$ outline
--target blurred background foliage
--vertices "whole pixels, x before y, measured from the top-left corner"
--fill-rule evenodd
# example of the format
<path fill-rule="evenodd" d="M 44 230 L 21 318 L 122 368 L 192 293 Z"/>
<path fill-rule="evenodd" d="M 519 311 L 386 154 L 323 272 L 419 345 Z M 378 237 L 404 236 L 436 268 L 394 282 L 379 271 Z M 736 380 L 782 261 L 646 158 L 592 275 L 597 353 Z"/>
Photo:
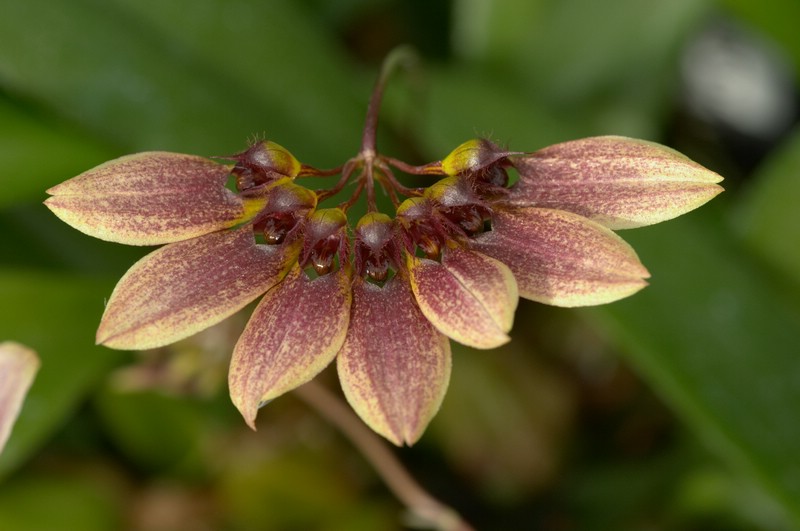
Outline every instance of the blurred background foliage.
<path fill-rule="evenodd" d="M 292 396 L 280 399 L 261 412 L 258 433 L 248 431 L 225 395 L 226 362 L 244 315 L 166 349 L 133 355 L 93 346 L 93 337 L 106 298 L 125 269 L 146 251 L 93 240 L 62 224 L 41 205 L 45 189 L 117 155 L 152 149 L 211 155 L 233 154 L 255 135 L 265 135 L 290 149 L 300 160 L 321 167 L 335 166 L 356 153 L 366 104 L 381 58 L 397 44 L 411 43 L 423 58 L 421 71 L 396 77 L 387 94 L 379 141 L 383 152 L 416 164 L 440 158 L 465 139 L 484 134 L 517 150 L 534 150 L 555 142 L 596 134 L 623 134 L 668 143 L 725 176 L 726 192 L 709 205 L 674 222 L 625 233 L 653 275 L 651 286 L 628 300 L 597 309 L 567 310 L 522 303 L 509 346 L 487 353 L 455 347 L 453 377 L 443 408 L 418 446 L 397 453 L 424 485 L 481 529 L 795 529 L 800 527 L 800 208 L 800 131 L 797 127 L 800 5 L 794 0 L 449 0 L 259 1 L 255 0 L 0 0 L 0 338 L 23 342 L 39 351 L 43 365 L 0 464 L 0 530 L 396 529 L 403 526 L 402 509 L 345 439 Z M 333 388 L 336 377 L 328 371 L 322 379 Z"/>

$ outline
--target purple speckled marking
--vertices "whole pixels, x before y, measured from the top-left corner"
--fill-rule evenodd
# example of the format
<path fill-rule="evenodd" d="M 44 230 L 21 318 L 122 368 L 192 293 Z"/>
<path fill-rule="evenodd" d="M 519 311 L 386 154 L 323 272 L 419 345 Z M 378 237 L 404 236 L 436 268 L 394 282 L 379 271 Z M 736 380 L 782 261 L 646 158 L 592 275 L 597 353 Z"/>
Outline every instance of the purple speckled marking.
<path fill-rule="evenodd" d="M 337 359 L 337 366 L 342 387 L 350 404 L 368 425 L 397 445 L 414 443 L 420 436 L 440 405 L 448 384 L 451 365 L 449 340 L 432 326 L 417 307 L 407 280 L 400 277 L 393 277 L 382 288 L 358 278 L 354 282 L 350 325 L 346 339 Z"/>
<path fill-rule="evenodd" d="M 259 403 L 276 397 L 312 379 L 332 361 L 344 341 L 348 326 L 351 297 L 349 276 L 342 270 L 310 280 L 299 267 L 295 266 L 285 279 L 266 294 L 254 312 L 234 350 L 229 373 L 229 386 L 233 402 L 253 429 Z"/>
<path fill-rule="evenodd" d="M 473 249 L 498 259 L 509 267 L 517 280 L 520 296 L 544 303 L 561 306 L 580 306 L 606 303 L 632 294 L 645 286 L 648 273 L 631 247 L 609 229 L 578 215 L 563 211 L 531 207 L 496 211 L 493 220 L 492 230 L 473 239 L 471 245 Z"/>
<path fill-rule="evenodd" d="M 168 344 L 193 334 L 222 320 L 237 311 L 280 281 L 299 251 L 296 244 L 269 246 L 255 244 L 251 227 L 245 227 L 232 231 L 221 231 L 197 238 L 164 246 L 141 259 L 120 280 L 110 298 L 97 333 L 97 341 L 113 348 L 132 349 L 146 349 Z"/>
<path fill-rule="evenodd" d="M 413 291 L 420 307 L 428 319 L 443 333 L 457 341 L 476 348 L 494 348 L 510 340 L 507 333 L 511 328 L 518 298 L 516 283 L 507 266 L 487 256 L 460 248 L 449 248 L 444 250 L 441 263 L 426 259 L 414 259 L 410 271 Z"/>
<path fill-rule="evenodd" d="M 44 203 L 64 221 L 85 233 L 106 240 L 135 245 L 152 245 L 180 241 L 234 225 L 244 214 L 242 200 L 224 186 L 231 168 L 201 157 L 163 152 L 146 152 L 119 158 L 103 164 L 48 190 L 52 197 Z"/>
<path fill-rule="evenodd" d="M 40 365 L 39 359 L 35 352 L 19 344 L 11 342 L 2 342 L 0 346 L 0 452 L 2 451 L 10 435 L 12 427 L 16 420 L 22 407 L 23 402 L 30 386 Z"/>
<path fill-rule="evenodd" d="M 510 193 L 507 202 L 516 206 L 534 206 L 564 210 L 582 215 L 613 229 L 633 228 L 670 219 L 700 206 L 721 192 L 722 188 L 716 184 L 722 180 L 720 176 L 673 150 L 654 143 L 621 137 L 595 137 L 558 144 L 543 149 L 529 156 L 514 158 L 514 164 L 521 177 Z"/>

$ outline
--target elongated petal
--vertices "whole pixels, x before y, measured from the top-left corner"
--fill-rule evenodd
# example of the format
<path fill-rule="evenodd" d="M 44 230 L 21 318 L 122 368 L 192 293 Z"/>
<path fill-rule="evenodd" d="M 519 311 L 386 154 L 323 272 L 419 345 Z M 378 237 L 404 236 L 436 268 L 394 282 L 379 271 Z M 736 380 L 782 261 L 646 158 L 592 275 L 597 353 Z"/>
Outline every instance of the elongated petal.
<path fill-rule="evenodd" d="M 165 345 L 186 337 L 219 322 L 237 311 L 280 281 L 298 252 L 297 245 L 256 245 L 251 227 L 245 226 L 237 230 L 216 232 L 202 237 L 168 245 L 151 253 L 132 266 L 115 287 L 107 306 L 97 333 L 97 342 L 117 349 L 147 349 Z"/>
<path fill-rule="evenodd" d="M 105 163 L 48 190 L 52 197 L 44 202 L 60 219 L 84 233 L 104 240 L 133 245 L 154 245 L 184 240 L 236 225 L 258 209 L 257 200 L 244 201 L 224 187 L 231 168 L 201 157 L 163 152 L 146 152 L 122 157 Z"/>
<path fill-rule="evenodd" d="M 440 332 L 461 343 L 476 348 L 494 348 L 507 342 L 518 300 L 517 285 L 512 273 L 506 265 L 490 257 L 461 248 L 448 248 L 443 251 L 441 263 L 432 260 L 411 258 L 409 268 L 412 288 L 418 304 L 423 313 Z"/>
<path fill-rule="evenodd" d="M 510 268 L 517 281 L 521 297 L 557 306 L 581 306 L 601 304 L 629 296 L 645 286 L 648 273 L 631 247 L 613 232 L 597 223 L 572 213 L 549 209 L 528 207 L 510 210 L 497 210 L 493 217 L 491 231 L 481 234 L 473 240 L 473 249 L 498 259 Z"/>
<path fill-rule="evenodd" d="M 407 280 L 396 277 L 387 282 L 382 288 L 358 278 L 353 282 L 353 301 L 350 324 L 346 339 L 337 359 L 337 366 L 342 388 L 351 406 L 372 429 L 397 445 L 412 444 L 417 441 L 441 404 L 449 381 L 451 358 L 449 340 L 432 326 L 417 307 Z"/>
<path fill-rule="evenodd" d="M 229 386 L 232 400 L 250 426 L 254 429 L 258 406 L 310 380 L 331 362 L 343 344 L 348 327 L 351 297 L 349 276 L 342 270 L 310 280 L 296 265 L 283 281 L 268 292 L 257 307 L 234 350 L 229 373 Z"/>
<path fill-rule="evenodd" d="M 723 190 L 717 183 L 723 178 L 670 148 L 651 142 L 621 137 L 606 136 L 589 138 L 557 144 L 538 151 L 531 155 L 513 159 L 521 179 L 512 190 L 509 198 L 512 204 L 519 206 L 536 206 L 570 211 L 592 219 L 612 229 L 632 228 L 656 223 L 673 218 L 701 206 Z"/>
<path fill-rule="evenodd" d="M 35 352 L 19 344 L 11 342 L 2 342 L 0 346 L 0 451 L 1 453 L 10 435 L 12 427 L 20 412 L 24 399 L 40 365 L 39 359 Z"/>

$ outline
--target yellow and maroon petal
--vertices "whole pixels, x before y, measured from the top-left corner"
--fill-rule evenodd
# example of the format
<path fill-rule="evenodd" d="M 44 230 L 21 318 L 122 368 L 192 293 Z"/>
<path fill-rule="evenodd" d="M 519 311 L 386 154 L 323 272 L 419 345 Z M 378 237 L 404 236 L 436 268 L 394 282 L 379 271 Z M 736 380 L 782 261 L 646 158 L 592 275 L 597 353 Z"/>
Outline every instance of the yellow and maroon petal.
<path fill-rule="evenodd" d="M 616 136 L 602 136 L 566 142 L 545 148 L 530 155 L 513 159 L 521 178 L 509 194 L 509 201 L 515 206 L 533 206 L 570 211 L 592 219 L 612 229 L 626 229 L 657 223 L 680 215 L 701 206 L 723 190 L 717 183 L 723 178 L 676 151 L 652 142 Z"/>
<path fill-rule="evenodd" d="M 506 264 L 515 276 L 521 297 L 548 304 L 567 307 L 603 304 L 629 296 L 644 287 L 649 274 L 629 245 L 609 229 L 595 222 L 573 213 L 550 209 L 527 207 L 496 211 L 492 220 L 492 230 L 473 238 L 471 248 L 495 258 Z"/>
<path fill-rule="evenodd" d="M 312 379 L 332 361 L 343 344 L 348 326 L 351 297 L 349 276 L 343 268 L 312 280 L 296 265 L 282 282 L 269 291 L 258 305 L 234 350 L 229 373 L 229 386 L 232 400 L 250 426 L 255 430 L 255 419 L 260 405 Z"/>
<path fill-rule="evenodd" d="M 440 332 L 465 345 L 483 349 L 494 348 L 507 342 L 518 300 L 517 286 L 513 275 L 506 265 L 485 255 L 461 248 L 445 248 L 440 262 L 408 256 L 411 285 L 418 304 L 423 313 Z"/>
<path fill-rule="evenodd" d="M 2 342 L 0 346 L 0 451 L 1 453 L 10 435 L 12 427 L 18 416 L 27 393 L 38 369 L 40 364 L 38 356 L 30 349 L 14 342 Z"/>
<path fill-rule="evenodd" d="M 443 400 L 449 380 L 451 365 L 451 352 L 448 338 L 437 331 L 417 307 L 407 280 L 394 276 L 381 287 L 357 277 L 353 284 L 353 301 L 349 328 L 345 342 L 337 358 L 337 368 L 344 393 L 352 407 L 371 428 L 397 445 L 412 444 L 417 441 Z"/>
<path fill-rule="evenodd" d="M 297 243 L 270 246 L 256 244 L 250 225 L 231 231 L 221 231 L 197 238 L 168 245 L 149 254 L 132 266 L 115 287 L 106 308 L 97 333 L 97 342 L 117 349 L 147 349 L 165 345 L 189 336 L 219 322 L 237 311 L 280 281 L 299 252 Z"/>
<path fill-rule="evenodd" d="M 244 201 L 225 187 L 231 167 L 200 157 L 166 152 L 147 152 L 122 157 L 105 163 L 48 190 L 52 197 L 45 201 L 46 206 L 65 222 L 84 233 L 104 240 L 133 245 L 152 245 L 176 242 L 234 226 L 252 216 L 262 205 L 264 199 L 249 199 Z"/>

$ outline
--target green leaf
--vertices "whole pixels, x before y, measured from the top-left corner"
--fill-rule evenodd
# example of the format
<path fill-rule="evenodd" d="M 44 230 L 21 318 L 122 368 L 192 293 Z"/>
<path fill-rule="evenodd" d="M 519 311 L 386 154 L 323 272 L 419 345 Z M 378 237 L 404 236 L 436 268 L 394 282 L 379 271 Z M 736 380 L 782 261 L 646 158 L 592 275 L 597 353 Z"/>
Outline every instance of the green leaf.
<path fill-rule="evenodd" d="M 202 430 L 204 414 L 202 403 L 165 395 L 150 391 L 138 392 L 117 391 L 106 387 L 96 398 L 95 404 L 111 438 L 122 452 L 141 467 L 148 470 L 187 471 L 198 468 L 199 448 L 208 437 Z"/>
<path fill-rule="evenodd" d="M 746 190 L 733 221 L 737 228 L 751 247 L 764 259 L 794 282 L 796 287 L 800 287 L 800 245 L 797 231 L 800 226 L 800 211 L 797 207 L 797 199 L 800 195 L 800 127 L 794 134 L 752 177 L 753 184 Z"/>
<path fill-rule="evenodd" d="M 462 44 L 468 43 L 468 53 L 502 66 L 542 94 L 547 94 L 556 101 L 575 101 L 604 88 L 644 80 L 656 73 L 661 76 L 675 66 L 675 57 L 688 31 L 709 9 L 711 1 L 683 0 L 653 3 L 634 0 L 608 0 L 600 3 L 590 0 L 533 1 L 521 0 L 501 0 L 490 3 L 482 15 L 471 0 L 462 0 L 457 33 Z"/>
<path fill-rule="evenodd" d="M 222 455 L 226 465 L 220 472 L 218 480 L 220 502 L 227 510 L 227 514 L 234 529 L 321 529 L 356 531 L 378 529 L 392 529 L 396 520 L 396 508 L 374 503 L 365 503 L 365 497 L 353 483 L 349 473 L 343 473 L 340 455 L 326 452 L 331 446 L 309 449 L 297 444 L 288 451 L 271 439 L 262 440 L 254 439 L 250 442 L 256 449 L 252 450 L 246 445 L 239 448 L 235 455 Z"/>
<path fill-rule="evenodd" d="M 118 484 L 98 473 L 99 463 L 92 474 L 86 474 L 91 469 L 78 470 L 73 466 L 61 468 L 58 472 L 38 473 L 21 475 L 4 484 L 0 496 L 0 529 L 9 530 L 40 531 L 62 530 L 101 531 L 124 528 L 122 507 L 123 495 Z M 64 468 L 71 470 L 65 473 Z"/>
<path fill-rule="evenodd" d="M 0 233 L 2 237 L 3 254 L 0 258 L 0 268 L 19 269 L 30 268 L 73 272 L 83 276 L 92 275 L 119 277 L 138 259 L 148 252 L 147 248 L 121 245 L 90 238 L 62 222 L 43 205 L 34 203 L 30 204 L 14 205 L 0 211 Z M 113 282 L 109 279 L 109 286 L 113 286 Z"/>
<path fill-rule="evenodd" d="M 550 144 L 576 136 L 576 128 L 587 134 L 589 129 L 559 120 L 555 114 L 537 100 L 531 99 L 515 84 L 509 84 L 478 69 L 432 69 L 426 88 L 424 127 L 417 132 L 418 142 L 431 152 L 431 157 L 442 158 L 464 141 L 477 137 L 487 137 L 514 150 L 532 151 Z"/>
<path fill-rule="evenodd" d="M 289 149 L 304 161 L 310 155 L 324 157 L 328 162 L 315 160 L 308 163 L 337 165 L 357 148 L 371 81 L 356 90 L 344 52 L 333 45 L 329 30 L 298 2 L 283 0 L 260 2 L 248 0 L 178 0 L 167 2 L 156 0 L 114 0 L 115 4 L 122 6 L 202 61 L 202 66 L 229 84 L 249 91 L 254 101 L 267 111 L 249 134 L 263 132 Z"/>
<path fill-rule="evenodd" d="M 69 130 L 64 124 L 52 118 L 34 114 L 0 96 L 0 158 L 3 162 L 2 186 L 0 190 L 0 208 L 15 202 L 46 197 L 44 191 L 57 183 L 113 156 L 112 151 L 73 130 Z"/>
<path fill-rule="evenodd" d="M 472 478 L 474 485 L 485 494 L 505 502 L 527 503 L 532 490 L 543 487 L 560 474 L 576 414 L 574 392 L 567 380 L 545 362 L 541 354 L 522 338 L 516 336 L 511 342 L 490 353 L 472 350 L 453 342 L 454 369 L 443 406 L 429 427 L 429 434 L 442 449 L 443 458 L 449 461 L 463 476 Z"/>
<path fill-rule="evenodd" d="M 322 153 L 334 150 L 351 137 L 341 131 L 357 131 L 362 117 L 341 123 L 354 104 L 345 98 L 346 77 L 337 66 L 341 61 L 324 64 L 332 57 L 326 40 L 314 36 L 318 29 L 305 23 L 288 1 L 257 8 L 255 3 L 185 2 L 153 5 L 137 15 L 133 5 L 124 7 L 94 0 L 77 0 L 65 3 L 40 0 L 5 4 L 0 31 L 13 47 L 0 47 L 0 78 L 9 89 L 37 99 L 98 136 L 131 150 L 159 149 L 225 155 L 240 149 L 247 137 L 266 128 L 292 150 L 295 144 L 313 144 Z M 302 56 L 290 51 L 303 50 Z M 350 140 L 356 145 L 358 134 Z"/>
<path fill-rule="evenodd" d="M 562 136 L 548 143 L 584 136 L 603 134 L 617 134 L 657 140 L 662 133 L 661 124 L 666 113 L 665 106 L 673 97 L 679 53 L 689 33 L 709 11 L 711 0 L 681 0 L 654 3 L 635 0 L 611 0 L 600 2 L 589 0 L 499 0 L 491 2 L 461 1 L 456 3 L 454 30 L 456 51 L 466 56 L 483 61 L 487 68 L 483 78 L 494 80 L 498 88 L 484 100 L 465 108 L 472 112 L 480 110 L 492 99 L 500 99 L 505 109 L 515 112 L 511 117 L 505 112 L 498 114 L 489 129 L 504 140 L 510 124 L 524 123 L 528 129 L 549 130 L 550 122 L 539 123 L 537 105 L 548 108 L 551 115 L 558 116 L 559 129 L 570 123 L 574 132 L 580 127 L 585 131 Z M 508 87 L 515 87 L 524 97 L 517 99 L 507 98 Z"/>
<path fill-rule="evenodd" d="M 32 387 L 4 452 L 0 457 L 0 476 L 5 475 L 35 452 L 67 419 L 86 395 L 121 357 L 121 353 L 94 346 L 94 332 L 103 309 L 103 298 L 111 290 L 112 282 L 90 281 L 73 277 L 30 272 L 0 271 L 0 338 L 15 340 L 36 350 L 41 360 L 41 368 Z"/>
<path fill-rule="evenodd" d="M 588 312 L 611 329 L 629 354 L 630 360 L 672 406 L 722 457 L 752 473 L 766 486 L 798 523 L 800 519 L 800 462 L 797 458 L 797 442 L 800 438 L 800 425 L 796 421 L 796 406 L 800 401 L 800 356 L 796 355 L 800 337 L 800 312 L 795 300 L 787 299 L 784 287 L 770 280 L 769 273 L 758 265 L 711 214 L 715 211 L 710 208 L 665 224 L 622 234 L 632 243 L 652 273 L 651 286 L 630 299 Z"/>

